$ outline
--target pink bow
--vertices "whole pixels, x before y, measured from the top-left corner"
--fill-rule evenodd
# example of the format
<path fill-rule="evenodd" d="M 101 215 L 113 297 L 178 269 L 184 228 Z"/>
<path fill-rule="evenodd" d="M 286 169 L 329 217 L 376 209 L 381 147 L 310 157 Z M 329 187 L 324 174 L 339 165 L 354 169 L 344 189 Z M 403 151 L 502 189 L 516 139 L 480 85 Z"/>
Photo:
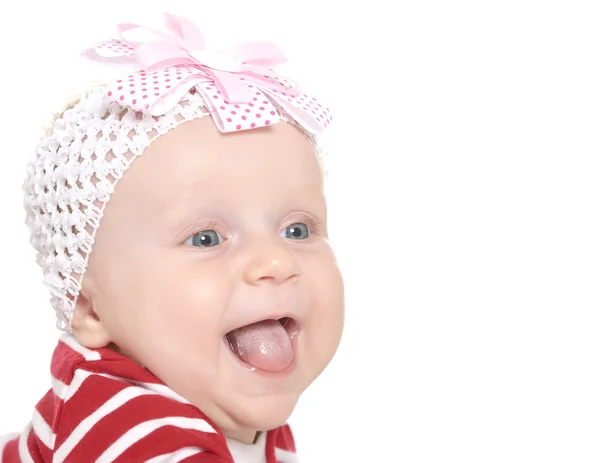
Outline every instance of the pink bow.
<path fill-rule="evenodd" d="M 305 129 L 311 133 L 318 134 L 332 121 L 330 111 L 318 102 L 300 91 L 297 84 L 279 75 L 269 67 L 287 62 L 276 44 L 268 42 L 252 42 L 239 44 L 228 52 L 207 48 L 203 34 L 190 20 L 165 13 L 165 23 L 168 33 L 134 24 L 121 24 L 117 28 L 120 39 L 104 41 L 86 53 L 95 60 L 120 62 L 137 65 L 142 68 L 127 77 L 108 86 L 107 94 L 117 102 L 133 109 L 159 116 L 170 110 L 194 86 L 202 95 L 220 131 L 229 132 L 267 126 L 279 122 L 279 116 L 273 102 L 280 106 Z M 141 33 L 146 36 L 138 38 Z"/>

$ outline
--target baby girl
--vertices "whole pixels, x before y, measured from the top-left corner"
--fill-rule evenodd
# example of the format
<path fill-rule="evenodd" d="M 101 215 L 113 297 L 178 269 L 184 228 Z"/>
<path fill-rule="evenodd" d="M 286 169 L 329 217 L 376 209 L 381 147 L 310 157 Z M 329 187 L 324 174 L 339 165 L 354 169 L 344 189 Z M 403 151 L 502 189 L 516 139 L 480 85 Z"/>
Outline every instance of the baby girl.
<path fill-rule="evenodd" d="M 331 120 L 328 109 L 271 69 L 285 59 L 272 43 L 245 43 L 228 52 L 208 49 L 198 28 L 185 18 L 165 14 L 166 32 L 129 24 L 118 26 L 118 39 L 109 40 L 86 52 L 99 61 L 124 63 L 136 67 L 120 80 L 89 89 L 59 114 L 30 162 L 25 186 L 27 222 L 62 333 L 51 361 L 52 385 L 34 408 L 31 423 L 18 434 L 0 437 L 0 462 L 250 462 L 287 463 L 299 461 L 288 420 L 301 394 L 330 362 L 340 342 L 344 316 L 343 282 L 328 240 L 320 135 Z M 135 40 L 142 32 L 155 35 L 152 40 Z"/>

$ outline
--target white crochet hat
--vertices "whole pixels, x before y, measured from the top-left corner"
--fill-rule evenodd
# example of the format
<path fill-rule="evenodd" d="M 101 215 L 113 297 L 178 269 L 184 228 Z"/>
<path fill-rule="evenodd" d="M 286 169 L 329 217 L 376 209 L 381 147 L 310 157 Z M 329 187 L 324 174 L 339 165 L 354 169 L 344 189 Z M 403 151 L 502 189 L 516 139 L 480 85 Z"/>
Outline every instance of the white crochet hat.
<path fill-rule="evenodd" d="M 143 69 L 113 84 L 92 88 L 85 92 L 56 119 L 29 163 L 24 184 L 26 223 L 31 233 L 30 241 L 37 253 L 37 262 L 43 270 L 43 281 L 50 291 L 50 302 L 57 315 L 57 328 L 68 332 L 83 277 L 103 213 L 118 181 L 136 158 L 157 138 L 185 122 L 211 115 L 219 129 L 224 132 L 262 127 L 282 120 L 299 126 L 313 143 L 318 157 L 322 160 L 323 153 L 317 141 L 318 134 L 331 120 L 328 110 L 304 94 L 293 94 L 289 81 L 260 70 L 261 78 L 253 80 L 256 66 L 239 69 L 234 74 L 252 94 L 250 101 L 227 101 L 228 96 L 221 96 L 220 88 L 226 92 L 217 78 L 220 72 L 227 72 L 215 65 L 213 52 L 209 65 L 196 59 L 191 65 L 179 63 L 153 72 Z M 130 56 L 135 48 L 129 43 L 112 40 L 99 45 L 95 50 L 118 45 L 120 53 Z M 241 122 L 262 113 L 270 115 L 246 127 L 240 127 Z M 179 85 L 171 89 L 169 76 L 185 76 Z M 156 90 L 150 98 L 134 95 L 143 91 Z M 187 21 L 182 18 L 167 16 L 168 21 Z M 238 122 L 227 116 L 232 113 L 238 116 Z M 186 22 L 188 34 L 191 26 Z"/>

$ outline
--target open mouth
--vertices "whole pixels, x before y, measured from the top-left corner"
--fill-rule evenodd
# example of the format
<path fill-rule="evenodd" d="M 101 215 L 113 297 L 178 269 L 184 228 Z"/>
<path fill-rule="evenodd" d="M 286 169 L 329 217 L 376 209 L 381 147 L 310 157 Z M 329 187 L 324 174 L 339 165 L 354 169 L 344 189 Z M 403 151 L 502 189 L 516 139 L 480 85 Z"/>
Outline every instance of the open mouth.
<path fill-rule="evenodd" d="M 257 369 L 270 372 L 281 372 L 290 366 L 294 359 L 294 351 L 293 342 L 299 330 L 299 326 L 295 320 L 290 317 L 284 317 L 277 319 L 266 319 L 231 331 L 226 335 L 226 339 L 232 352 L 243 362 Z"/>

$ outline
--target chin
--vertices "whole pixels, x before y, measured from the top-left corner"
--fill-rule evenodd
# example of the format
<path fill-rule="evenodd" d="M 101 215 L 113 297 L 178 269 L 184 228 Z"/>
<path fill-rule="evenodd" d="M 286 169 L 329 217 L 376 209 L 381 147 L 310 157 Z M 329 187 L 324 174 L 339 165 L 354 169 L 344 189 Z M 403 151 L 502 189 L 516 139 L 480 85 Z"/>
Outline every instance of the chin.
<path fill-rule="evenodd" d="M 267 397 L 252 398 L 246 402 L 239 405 L 239 410 L 236 414 L 237 421 L 244 424 L 244 427 L 259 430 L 268 430 L 276 428 L 286 423 L 298 403 L 299 395 L 278 395 Z"/>

